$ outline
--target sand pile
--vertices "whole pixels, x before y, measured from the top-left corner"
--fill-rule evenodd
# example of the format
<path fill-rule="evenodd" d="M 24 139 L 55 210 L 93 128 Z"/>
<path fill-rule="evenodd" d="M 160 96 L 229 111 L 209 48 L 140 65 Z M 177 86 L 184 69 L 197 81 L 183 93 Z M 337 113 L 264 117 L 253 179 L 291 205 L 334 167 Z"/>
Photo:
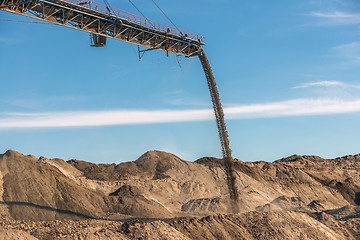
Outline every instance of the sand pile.
<path fill-rule="evenodd" d="M 283 211 L 274 211 L 265 213 L 253 212 L 245 213 L 237 215 L 212 215 L 205 217 L 191 217 L 171 219 L 154 220 L 131 220 L 115 221 L 93 220 L 71 221 L 54 221 L 40 222 L 12 221 L 0 224 L 0 239 L 38 239 L 42 240 L 65 239 L 113 239 L 117 240 L 142 239 L 184 240 L 191 239 L 207 239 L 211 240 L 226 239 L 241 239 L 245 240 L 260 239 L 269 240 L 277 239 L 282 240 L 286 239 L 311 240 L 315 239 L 344 240 L 353 240 L 358 239 L 359 233 L 360 221 L 354 219 L 344 222 L 336 221 L 331 215 L 323 214 L 316 219 L 304 213 Z M 11 238 L 2 238 L 3 236 Z"/>
<path fill-rule="evenodd" d="M 359 231 L 360 201 L 360 155 L 348 156 L 335 159 L 324 159 L 314 156 L 301 156 L 295 155 L 272 163 L 264 162 L 244 162 L 235 159 L 233 163 L 239 200 L 239 214 L 231 215 L 231 205 L 223 162 L 218 159 L 206 157 L 193 162 L 185 161 L 172 154 L 159 151 L 149 151 L 135 161 L 117 164 L 96 164 L 83 161 L 40 158 L 12 151 L 8 151 L 0 156 L 0 217 L 1 239 L 21 238 L 30 240 L 30 235 L 39 239 L 53 239 L 54 233 L 59 239 L 71 236 L 81 239 L 149 239 L 153 236 L 157 239 L 174 239 L 287 239 L 292 235 L 296 239 L 357 239 Z M 54 228 L 63 229 L 59 233 L 54 232 Z M 23 226 L 17 221 L 24 221 Z M 89 224 L 84 227 L 80 224 Z"/>

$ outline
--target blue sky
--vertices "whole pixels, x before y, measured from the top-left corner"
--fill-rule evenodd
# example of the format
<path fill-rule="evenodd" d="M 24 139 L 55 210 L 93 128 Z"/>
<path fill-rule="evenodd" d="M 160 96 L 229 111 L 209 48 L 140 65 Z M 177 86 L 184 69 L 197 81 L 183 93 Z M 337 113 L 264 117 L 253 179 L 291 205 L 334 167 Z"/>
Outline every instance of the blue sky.
<path fill-rule="evenodd" d="M 197 58 L 167 56 L 161 51 L 148 52 L 140 63 L 137 58 L 137 46 L 109 39 L 106 48 L 90 48 L 88 33 L 53 25 L 22 23 L 10 21 L 34 21 L 24 17 L 0 11 L 0 82 L 1 86 L 0 103 L 0 152 L 12 149 L 28 154 L 69 159 L 83 159 L 94 162 L 118 162 L 137 159 L 145 151 L 155 149 L 172 152 L 187 160 L 194 160 L 203 156 L 222 156 L 205 77 Z M 263 160 L 271 161 L 293 154 L 319 155 L 328 158 L 359 153 L 360 113 L 360 3 L 355 0 L 300 0 L 294 1 L 226 0 L 170 1 L 156 0 L 179 28 L 198 33 L 206 37 L 206 50 L 215 75 L 225 111 L 233 154 L 237 158 L 247 161 Z M 150 0 L 132 0 L 149 19 L 171 25 Z M 136 14 L 136 10 L 125 0 L 111 0 L 109 4 Z"/>

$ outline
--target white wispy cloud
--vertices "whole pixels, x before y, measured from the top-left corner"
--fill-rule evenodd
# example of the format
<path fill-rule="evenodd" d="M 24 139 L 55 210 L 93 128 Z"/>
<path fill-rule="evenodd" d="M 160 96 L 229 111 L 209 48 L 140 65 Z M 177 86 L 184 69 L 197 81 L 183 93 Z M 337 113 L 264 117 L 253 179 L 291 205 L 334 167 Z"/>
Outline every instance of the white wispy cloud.
<path fill-rule="evenodd" d="M 73 112 L 24 113 L 4 114 L 0 115 L 0 128 L 4 129 L 13 128 L 48 128 L 71 127 L 82 127 L 99 126 L 122 125 L 147 124 L 200 121 L 214 120 L 212 109 L 199 109 L 197 110 L 168 110 L 146 111 L 123 110 L 115 111 L 95 111 Z M 327 115 L 360 112 L 360 98 L 351 100 L 335 99 L 298 99 L 260 104 L 242 105 L 232 107 L 228 107 L 224 109 L 227 119 L 239 119 L 262 118 L 293 116 Z"/>
<path fill-rule="evenodd" d="M 339 81 L 327 80 L 321 80 L 317 81 L 309 82 L 302 83 L 292 88 L 295 89 L 300 89 L 317 87 L 326 88 L 334 87 L 339 88 L 350 88 L 359 89 L 360 87 L 360 85 L 350 84 L 343 82 Z"/>
<path fill-rule="evenodd" d="M 321 22 L 318 23 L 321 25 L 347 25 L 360 24 L 360 14 L 358 13 L 353 13 L 338 11 L 328 12 L 324 12 L 318 11 L 320 12 L 314 12 L 310 13 L 310 16 L 315 17 L 321 19 Z"/>
<path fill-rule="evenodd" d="M 0 118 L 0 128 L 25 128 L 68 127 L 104 126 L 115 125 L 145 124 L 158 123 L 207 120 L 211 118 L 212 114 L 211 110 L 183 110 L 179 111 L 169 110 L 147 111 L 120 110 L 118 111 L 91 111 L 69 112 L 59 112 L 37 113 L 17 113 L 11 114 L 7 113 L 4 118 Z"/>
<path fill-rule="evenodd" d="M 322 80 L 323 81 L 319 81 L 309 82 L 303 83 L 292 88 L 295 89 L 303 88 L 318 87 L 333 87 L 340 86 L 340 87 L 344 85 L 344 83 L 338 81 L 334 81 Z"/>
<path fill-rule="evenodd" d="M 353 42 L 345 44 L 344 44 L 337 46 L 334 47 L 333 50 L 335 57 L 342 59 L 346 65 L 351 66 L 356 66 L 360 65 L 360 42 Z"/>
<path fill-rule="evenodd" d="M 324 115 L 328 115 L 349 113 L 360 112 L 360 98 L 358 99 L 347 100 L 341 99 L 297 99 L 285 101 L 262 104 L 234 107 L 225 109 L 225 113 L 227 114 L 229 118 L 235 119 L 256 118 L 280 117 L 285 116 L 301 116 Z"/>

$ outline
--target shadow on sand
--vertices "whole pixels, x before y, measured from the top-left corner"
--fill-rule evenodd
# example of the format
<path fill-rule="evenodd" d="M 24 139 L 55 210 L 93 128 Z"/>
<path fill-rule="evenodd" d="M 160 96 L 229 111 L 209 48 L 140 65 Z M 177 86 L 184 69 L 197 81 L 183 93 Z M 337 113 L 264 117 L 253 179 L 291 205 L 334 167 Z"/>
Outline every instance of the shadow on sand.
<path fill-rule="evenodd" d="M 75 216 L 86 219 L 100 219 L 95 217 L 81 213 L 68 210 L 53 208 L 54 207 L 40 205 L 29 202 L 15 201 L 0 201 L 0 205 L 15 206 L 23 206 L 36 208 L 40 210 L 52 211 L 53 212 L 70 215 Z"/>

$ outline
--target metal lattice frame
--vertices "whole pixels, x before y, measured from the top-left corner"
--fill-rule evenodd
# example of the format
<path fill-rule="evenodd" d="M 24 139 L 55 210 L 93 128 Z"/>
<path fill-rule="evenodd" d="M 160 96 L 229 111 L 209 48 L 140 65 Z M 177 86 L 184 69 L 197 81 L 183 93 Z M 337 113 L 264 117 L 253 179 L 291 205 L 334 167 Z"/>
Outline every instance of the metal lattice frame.
<path fill-rule="evenodd" d="M 196 56 L 200 50 L 203 44 L 202 38 L 196 39 L 191 38 L 185 34 L 174 34 L 170 28 L 165 29 L 162 31 L 157 28 L 139 23 L 108 13 L 93 9 L 88 6 L 75 3 L 70 0 L 62 1 L 64 0 L 0 0 L 0 10 L 18 14 L 64 26 L 77 29 L 91 33 L 120 40 L 153 49 L 160 49 L 166 52 L 170 52 L 188 57 Z"/>

